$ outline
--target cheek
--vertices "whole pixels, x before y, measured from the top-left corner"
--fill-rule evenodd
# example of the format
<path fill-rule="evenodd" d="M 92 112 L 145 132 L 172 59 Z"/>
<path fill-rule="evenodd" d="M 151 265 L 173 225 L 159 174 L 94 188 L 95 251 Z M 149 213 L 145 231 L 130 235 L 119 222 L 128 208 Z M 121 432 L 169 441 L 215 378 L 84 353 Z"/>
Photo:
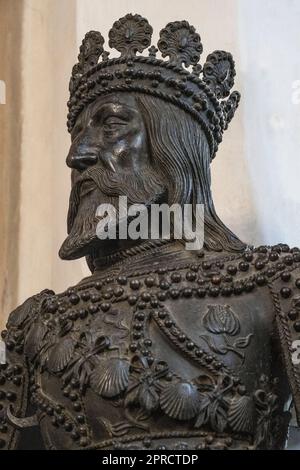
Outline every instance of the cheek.
<path fill-rule="evenodd" d="M 119 141 L 114 144 L 113 148 L 113 152 L 115 157 L 121 160 L 126 157 L 132 160 L 138 161 L 144 157 L 146 148 L 144 136 L 142 133 L 135 133 L 137 134 L 132 134 L 120 139 Z"/>
<path fill-rule="evenodd" d="M 133 138 L 131 144 L 133 149 L 134 149 L 137 151 L 142 151 L 145 145 L 145 141 L 144 136 L 142 133 L 137 133 Z"/>
<path fill-rule="evenodd" d="M 130 155 L 130 147 L 131 149 L 130 142 L 126 139 L 125 138 L 120 140 L 113 145 L 112 152 L 114 156 L 117 161 L 121 161 L 123 160 Z"/>

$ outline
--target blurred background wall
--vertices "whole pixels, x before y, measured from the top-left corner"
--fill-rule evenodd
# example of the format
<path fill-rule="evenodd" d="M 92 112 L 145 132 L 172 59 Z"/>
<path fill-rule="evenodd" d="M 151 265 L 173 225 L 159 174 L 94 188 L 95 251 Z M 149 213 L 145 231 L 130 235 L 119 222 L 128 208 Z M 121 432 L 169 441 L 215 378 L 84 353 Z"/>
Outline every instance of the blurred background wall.
<path fill-rule="evenodd" d="M 300 245 L 300 157 L 300 54 L 300 4 L 297 0 L 169 0 L 0 0 L 0 79 L 6 82 L 6 105 L 0 104 L 0 216 L 0 265 L 2 273 L 0 284 L 1 305 L 0 326 L 4 326 L 9 311 L 22 301 L 46 287 L 60 291 L 89 273 L 83 261 L 64 262 L 58 259 L 57 252 L 66 233 L 66 217 L 70 184 L 70 174 L 64 163 L 70 141 L 65 125 L 67 110 L 68 82 L 72 66 L 76 61 L 80 43 L 87 30 L 99 29 L 105 38 L 114 21 L 128 12 L 139 13 L 148 19 L 154 30 L 153 42 L 157 40 L 159 31 L 167 22 L 178 19 L 186 19 L 198 29 L 204 46 L 203 62 L 207 54 L 216 49 L 224 49 L 233 52 L 237 68 L 236 88 L 242 92 L 241 105 L 225 136 L 219 152 L 212 166 L 213 190 L 216 206 L 220 216 L 242 239 L 254 244 L 272 244 L 283 241 L 293 245 Z"/>
<path fill-rule="evenodd" d="M 20 182 L 21 136 L 21 82 L 19 78 L 21 69 L 21 54 L 22 36 L 20 32 L 22 28 L 22 4 L 18 2 L 7 2 L 0 0 L 0 78 L 1 82 L 0 97 L 0 269 L 1 273 L 0 280 L 0 328 L 3 324 L 7 314 L 18 302 L 18 289 L 19 231 L 19 220 Z"/>

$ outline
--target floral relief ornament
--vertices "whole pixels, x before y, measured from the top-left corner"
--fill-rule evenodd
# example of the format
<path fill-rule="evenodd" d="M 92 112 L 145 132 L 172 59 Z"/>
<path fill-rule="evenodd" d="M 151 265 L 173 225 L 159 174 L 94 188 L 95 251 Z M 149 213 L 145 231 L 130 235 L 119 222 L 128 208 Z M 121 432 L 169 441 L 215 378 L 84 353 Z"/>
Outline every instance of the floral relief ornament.
<path fill-rule="evenodd" d="M 212 351 L 218 354 L 224 355 L 230 352 L 234 353 L 244 361 L 245 357 L 243 353 L 240 350 L 248 347 L 252 338 L 253 334 L 249 334 L 245 337 L 238 337 L 234 342 L 230 341 L 229 337 L 235 337 L 240 331 L 240 323 L 238 318 L 229 305 L 209 305 L 206 313 L 203 318 L 203 325 L 206 329 L 206 330 L 215 335 L 221 335 L 224 340 L 224 344 L 219 344 L 217 345 L 211 336 L 201 334 L 200 338 L 206 342 Z"/>
<path fill-rule="evenodd" d="M 274 418 L 278 404 L 277 396 L 273 391 L 273 385 L 266 376 L 262 376 L 259 383 L 259 388 L 250 394 L 238 378 L 219 372 L 215 377 L 203 373 L 199 376 L 188 381 L 171 371 L 165 361 L 154 361 L 153 366 L 149 365 L 145 357 L 136 354 L 131 359 L 115 353 L 120 350 L 99 328 L 92 332 L 83 332 L 74 327 L 74 323 L 62 315 L 50 320 L 48 334 L 46 334 L 45 325 L 41 322 L 39 349 L 42 348 L 45 356 L 44 366 L 51 374 L 62 376 L 65 394 L 74 382 L 83 395 L 88 386 L 103 398 L 113 400 L 114 407 L 124 406 L 124 420 L 113 422 L 103 417 L 96 418 L 112 438 L 125 435 L 131 430 L 137 429 L 149 431 L 149 418 L 155 413 L 163 414 L 177 421 L 189 421 L 196 430 L 208 425 L 214 432 L 223 432 L 227 429 L 253 436 L 255 445 L 268 447 L 271 427 L 276 425 Z M 232 337 L 240 334 L 241 326 L 237 316 L 228 305 L 210 305 L 203 319 L 203 325 L 211 334 Z M 32 348 L 31 330 L 25 342 L 25 354 L 37 365 L 35 359 L 36 353 Z M 122 333 L 119 339 L 128 332 L 118 320 L 117 324 Z M 247 343 L 251 340 L 246 338 L 237 338 L 233 346 L 237 349 L 236 341 Z M 55 298 L 47 306 L 47 310 L 51 308 Z M 114 314 L 115 319 L 120 319 L 117 310 Z"/>

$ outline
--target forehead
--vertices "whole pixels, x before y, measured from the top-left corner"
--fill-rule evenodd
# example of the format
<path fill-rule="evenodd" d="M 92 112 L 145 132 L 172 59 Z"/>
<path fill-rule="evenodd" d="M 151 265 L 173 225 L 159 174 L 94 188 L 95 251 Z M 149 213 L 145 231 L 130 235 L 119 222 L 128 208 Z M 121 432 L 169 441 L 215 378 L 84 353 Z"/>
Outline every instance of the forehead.
<path fill-rule="evenodd" d="M 138 110 L 136 101 L 133 95 L 129 93 L 113 93 L 115 94 L 110 94 L 100 97 L 95 101 L 88 106 L 88 111 L 92 113 L 100 108 L 109 106 L 113 108 L 126 108 L 134 110 Z"/>

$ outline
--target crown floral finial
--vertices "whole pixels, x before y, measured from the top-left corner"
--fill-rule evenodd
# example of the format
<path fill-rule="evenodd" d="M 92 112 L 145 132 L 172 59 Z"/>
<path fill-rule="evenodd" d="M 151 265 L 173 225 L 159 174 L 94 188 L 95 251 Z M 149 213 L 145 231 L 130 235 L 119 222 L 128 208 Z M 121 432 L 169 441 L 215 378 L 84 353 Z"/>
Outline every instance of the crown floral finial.
<path fill-rule="evenodd" d="M 192 65 L 196 65 L 198 62 L 203 49 L 200 36 L 195 30 L 195 28 L 186 21 L 177 21 L 166 24 L 168 25 L 160 31 L 160 38 L 158 42 L 158 47 L 161 52 L 163 57 L 169 56 L 170 62 L 180 65 L 184 64 L 187 66 Z"/>
<path fill-rule="evenodd" d="M 72 73 L 72 77 L 70 81 L 70 91 L 72 91 L 76 83 L 81 76 L 91 68 L 97 64 L 100 56 L 103 52 L 104 39 L 100 32 L 96 31 L 89 31 L 85 36 L 80 47 L 80 51 L 78 57 L 78 62 L 73 68 Z"/>
<path fill-rule="evenodd" d="M 235 65 L 231 54 L 227 52 L 223 51 L 216 51 L 210 54 L 209 54 L 204 65 L 203 70 L 203 79 L 205 83 L 209 86 L 216 95 L 218 99 L 226 98 L 230 93 L 230 91 L 234 84 L 235 70 Z"/>
<path fill-rule="evenodd" d="M 142 53 L 151 43 L 151 39 L 153 30 L 146 19 L 138 15 L 128 14 L 114 23 L 112 28 L 109 32 L 109 46 L 116 49 L 121 53 L 121 57 L 126 56 L 130 57 L 135 56 L 137 52 Z"/>

